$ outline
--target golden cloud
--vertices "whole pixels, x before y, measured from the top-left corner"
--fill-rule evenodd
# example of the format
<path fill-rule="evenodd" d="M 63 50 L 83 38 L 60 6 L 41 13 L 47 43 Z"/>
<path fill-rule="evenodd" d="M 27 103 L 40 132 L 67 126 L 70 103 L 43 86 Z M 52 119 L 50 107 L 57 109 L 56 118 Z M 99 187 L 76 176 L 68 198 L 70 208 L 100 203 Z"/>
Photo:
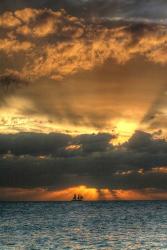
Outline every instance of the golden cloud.
<path fill-rule="evenodd" d="M 29 8 L 25 8 L 25 9 L 15 11 L 14 13 L 16 17 L 17 18 L 21 20 L 21 21 L 25 23 L 30 23 L 28 22 L 33 21 L 40 11 L 40 10 L 33 9 Z"/>
<path fill-rule="evenodd" d="M 156 25 L 154 28 L 148 25 L 136 34 L 130 26 L 131 24 L 119 27 L 108 27 L 95 21 L 88 23 L 82 19 L 68 15 L 64 10 L 58 11 L 53 11 L 49 9 L 29 9 L 31 8 L 10 12 L 5 12 L 0 17 L 0 28 L 6 28 L 6 36 L 2 37 L 0 41 L 0 50 L 6 51 L 7 55 L 18 52 L 21 50 L 25 50 L 25 59 L 23 66 L 24 73 L 35 78 L 46 76 L 53 79 L 60 79 L 68 75 L 73 74 L 81 70 L 90 70 L 96 66 L 102 64 L 109 59 L 114 60 L 118 63 L 124 63 L 138 55 L 141 55 L 154 62 L 164 64 L 167 62 L 167 57 L 165 52 L 167 49 L 167 34 L 166 27 L 162 25 Z M 33 48 L 30 53 L 30 48 Z M 12 34 L 10 28 L 12 27 Z"/>
<path fill-rule="evenodd" d="M 4 27 L 5 29 L 5 27 L 10 28 L 12 28 L 21 24 L 20 20 L 16 17 L 15 18 L 14 13 L 10 12 L 7 12 L 3 13 L 0 17 L 0 27 Z"/>
<path fill-rule="evenodd" d="M 6 52 L 7 55 L 12 55 L 14 53 L 22 51 L 26 51 L 30 49 L 32 46 L 31 42 L 27 41 L 23 41 L 23 42 L 13 39 L 9 39 L 5 38 L 6 39 L 0 39 L 0 51 L 2 51 Z"/>

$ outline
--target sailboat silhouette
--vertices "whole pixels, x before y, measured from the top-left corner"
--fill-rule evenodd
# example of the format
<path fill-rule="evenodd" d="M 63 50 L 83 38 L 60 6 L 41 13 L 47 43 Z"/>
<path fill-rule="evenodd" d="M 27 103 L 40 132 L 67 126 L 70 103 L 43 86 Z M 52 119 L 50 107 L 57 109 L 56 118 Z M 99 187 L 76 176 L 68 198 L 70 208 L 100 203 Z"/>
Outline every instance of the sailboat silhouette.
<path fill-rule="evenodd" d="M 79 195 L 74 194 L 72 201 L 83 201 L 83 197 L 84 198 L 82 195 L 78 194 Z"/>

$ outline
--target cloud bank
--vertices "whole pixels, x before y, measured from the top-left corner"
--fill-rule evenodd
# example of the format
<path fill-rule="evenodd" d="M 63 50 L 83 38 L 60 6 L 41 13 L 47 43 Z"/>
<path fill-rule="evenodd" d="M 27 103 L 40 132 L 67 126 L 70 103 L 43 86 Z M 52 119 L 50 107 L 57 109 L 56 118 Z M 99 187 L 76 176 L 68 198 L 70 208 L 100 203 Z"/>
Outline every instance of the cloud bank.
<path fill-rule="evenodd" d="M 167 141 L 160 139 L 155 139 L 153 135 L 140 131 L 136 131 L 129 141 L 119 146 L 113 146 L 112 141 L 113 135 L 107 134 L 102 134 L 82 135 L 74 137 L 63 134 L 38 134 L 24 133 L 13 135 L 0 135 L 1 142 L 0 151 L 0 187 L 29 188 L 44 188 L 57 190 L 79 185 L 86 185 L 97 188 L 120 189 L 143 189 L 147 188 L 167 190 L 167 163 L 166 159 L 167 147 Z"/>

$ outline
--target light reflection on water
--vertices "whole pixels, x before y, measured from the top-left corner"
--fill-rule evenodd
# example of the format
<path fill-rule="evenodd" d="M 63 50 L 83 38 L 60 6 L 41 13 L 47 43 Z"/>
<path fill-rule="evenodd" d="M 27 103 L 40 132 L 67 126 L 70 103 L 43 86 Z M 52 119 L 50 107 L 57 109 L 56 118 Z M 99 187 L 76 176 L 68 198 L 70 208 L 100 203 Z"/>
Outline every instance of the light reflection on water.
<path fill-rule="evenodd" d="M 0 250 L 34 250 L 49 249 L 58 250 L 83 249 L 92 250 L 96 249 L 109 250 L 115 250 L 146 249 L 150 250 L 154 249 L 158 250 L 163 249 L 167 249 L 167 202 L 157 202 L 141 201 L 139 202 L 64 202 L 36 202 L 0 203 Z"/>

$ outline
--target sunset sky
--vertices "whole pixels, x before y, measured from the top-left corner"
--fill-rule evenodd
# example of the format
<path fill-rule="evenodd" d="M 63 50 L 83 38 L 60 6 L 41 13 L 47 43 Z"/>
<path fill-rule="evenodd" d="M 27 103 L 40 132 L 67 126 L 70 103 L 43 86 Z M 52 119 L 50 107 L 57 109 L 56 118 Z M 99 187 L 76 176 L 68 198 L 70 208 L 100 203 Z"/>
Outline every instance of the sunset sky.
<path fill-rule="evenodd" d="M 167 199 L 167 25 L 167 2 L 163 0 L 55 0 L 0 0 L 0 200 L 70 200 L 75 192 L 82 194 L 86 200 Z"/>

